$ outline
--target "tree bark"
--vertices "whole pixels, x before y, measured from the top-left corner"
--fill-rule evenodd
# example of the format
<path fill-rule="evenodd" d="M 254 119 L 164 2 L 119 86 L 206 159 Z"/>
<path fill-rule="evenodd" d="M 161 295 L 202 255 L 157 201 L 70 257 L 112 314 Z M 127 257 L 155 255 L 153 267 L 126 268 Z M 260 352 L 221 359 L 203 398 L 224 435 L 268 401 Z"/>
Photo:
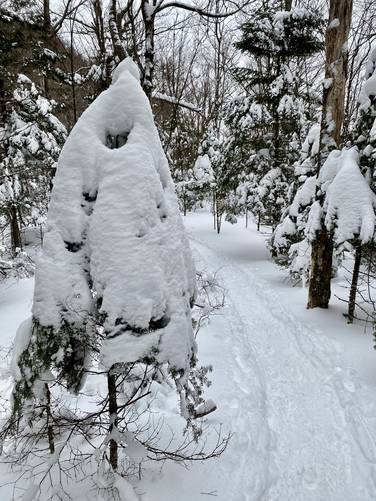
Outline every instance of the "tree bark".
<path fill-rule="evenodd" d="M 10 209 L 10 216 L 11 236 L 12 250 L 13 254 L 15 254 L 17 249 L 22 249 L 22 244 L 21 233 L 19 225 L 18 217 L 18 213 L 16 205 L 12 205 Z"/>
<path fill-rule="evenodd" d="M 116 375 L 112 374 L 111 369 L 107 376 L 108 384 L 109 406 L 109 416 L 110 420 L 109 433 L 111 434 L 112 431 L 117 428 L 118 422 L 117 416 L 118 410 L 117 400 Z M 112 437 L 109 442 L 110 454 L 110 463 L 114 471 L 116 471 L 118 467 L 118 445 L 116 441 Z"/>
<path fill-rule="evenodd" d="M 47 429 L 49 448 L 51 454 L 54 454 L 55 450 L 54 437 L 54 433 L 52 421 L 51 404 L 51 393 L 47 382 L 46 384 L 45 382 L 46 405 L 47 425 Z"/>
<path fill-rule="evenodd" d="M 5 81 L 3 77 L 1 75 L 0 78 L 0 125 L 4 125 L 6 121 L 7 118 L 6 113 L 7 115 L 6 98 Z"/>
<path fill-rule="evenodd" d="M 337 148 L 340 144 L 344 113 L 347 72 L 347 45 L 352 13 L 352 0 L 330 0 L 329 22 L 326 33 L 325 44 L 326 48 L 325 81 L 323 95 L 322 116 L 320 138 L 320 146 L 317 164 L 317 178 L 318 178 L 323 158 L 332 149 Z M 312 244 L 311 269 L 307 308 L 319 307 L 324 308 L 328 307 L 331 294 L 331 272 L 333 248 L 333 242 L 325 227 L 324 219 L 321 220 L 321 228 L 317 233 L 315 240 Z M 324 197 L 322 192 L 318 189 L 315 198 L 323 205 Z"/>
<path fill-rule="evenodd" d="M 327 308 L 329 303 L 331 292 L 330 283 L 331 281 L 332 265 L 333 243 L 334 242 L 324 226 L 312 244 L 311 271 L 310 285 L 309 286 L 308 308 L 314 308 L 316 307 Z"/>
<path fill-rule="evenodd" d="M 72 96 L 73 118 L 74 125 L 77 121 L 77 113 L 76 90 L 75 76 L 74 65 L 74 33 L 75 15 L 71 25 L 70 40 L 70 61 L 71 83 Z"/>
<path fill-rule="evenodd" d="M 362 252 L 362 248 L 359 243 L 356 248 L 354 265 L 352 277 L 352 281 L 350 291 L 348 307 L 348 322 L 349 324 L 353 323 L 355 309 L 356 303 L 356 297 L 360 268 Z"/>
<path fill-rule="evenodd" d="M 43 0 L 43 29 L 45 38 L 48 43 L 51 36 L 52 30 L 51 18 L 50 13 L 50 0 Z M 50 97 L 50 88 L 48 76 L 44 74 L 43 78 L 43 82 L 44 92 L 46 97 Z"/>
<path fill-rule="evenodd" d="M 216 194 L 214 189 L 212 195 L 213 213 L 213 225 L 215 231 L 216 229 Z"/>
<path fill-rule="evenodd" d="M 119 29 L 118 20 L 117 7 L 116 0 L 112 0 L 111 7 L 109 13 L 109 26 L 112 43 L 115 57 L 120 61 L 126 58 L 127 54 L 122 42 Z"/>
<path fill-rule="evenodd" d="M 154 59 L 155 55 L 154 52 L 155 24 L 155 16 L 157 3 L 156 0 L 142 0 L 142 11 L 145 33 L 144 69 L 144 72 L 142 84 L 144 90 L 149 100 L 151 100 L 153 88 L 154 64 Z"/>

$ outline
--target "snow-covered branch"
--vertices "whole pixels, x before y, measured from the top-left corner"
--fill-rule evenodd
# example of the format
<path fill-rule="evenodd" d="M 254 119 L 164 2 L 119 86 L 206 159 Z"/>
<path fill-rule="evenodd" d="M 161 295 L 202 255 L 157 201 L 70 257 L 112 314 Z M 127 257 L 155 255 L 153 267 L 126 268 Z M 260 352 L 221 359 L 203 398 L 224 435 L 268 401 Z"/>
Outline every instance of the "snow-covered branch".
<path fill-rule="evenodd" d="M 161 3 L 157 8 L 157 13 L 168 8 L 178 8 L 186 10 L 192 12 L 197 13 L 202 16 L 215 19 L 221 18 L 225 18 L 233 15 L 241 11 L 244 7 L 244 5 L 239 6 L 233 10 L 228 12 L 215 12 L 207 11 L 193 4 L 186 4 L 180 1 L 172 1 L 165 3 Z"/>
<path fill-rule="evenodd" d="M 183 100 L 178 99 L 175 97 L 163 94 L 163 93 L 156 92 L 151 96 L 155 99 L 173 104 L 187 109 L 194 112 L 202 114 L 202 110 L 198 108 L 192 104 Z"/>

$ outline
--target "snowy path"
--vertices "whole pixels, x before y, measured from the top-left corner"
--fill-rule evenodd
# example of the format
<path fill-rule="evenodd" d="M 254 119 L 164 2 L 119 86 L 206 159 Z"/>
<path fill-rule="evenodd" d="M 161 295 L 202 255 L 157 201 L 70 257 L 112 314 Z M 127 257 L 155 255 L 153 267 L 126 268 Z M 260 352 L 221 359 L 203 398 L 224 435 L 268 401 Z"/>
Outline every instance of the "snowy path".
<path fill-rule="evenodd" d="M 200 361 L 213 364 L 212 385 L 207 394 L 216 400 L 219 409 L 208 418 L 214 427 L 222 424 L 224 432 L 231 431 L 233 436 L 226 451 L 219 459 L 193 465 L 188 471 L 175 464 L 166 464 L 161 472 L 159 465 L 146 465 L 142 482 L 134 484 L 141 501 L 202 501 L 214 499 L 220 501 L 375 501 L 376 494 L 376 355 L 372 350 L 372 338 L 363 335 L 359 327 L 346 325 L 335 301 L 329 311 L 307 312 L 304 308 L 306 290 L 291 288 L 283 282 L 283 275 L 268 259 L 263 239 L 252 227 L 246 231 L 242 225 L 225 225 L 219 237 L 212 231 L 210 215 L 194 214 L 185 219 L 199 268 L 217 273 L 226 291 L 226 306 L 199 335 Z M 3 344 L 9 346 L 17 326 L 28 314 L 32 289 L 32 280 L 26 280 L 0 291 L 0 310 Z M 6 491 L 1 489 L 0 499 L 9 499 Z M 8 383 L 5 379 L 1 391 L 6 392 Z"/>
<path fill-rule="evenodd" d="M 354 371 L 342 369 L 341 353 L 336 349 L 335 343 L 312 328 L 298 321 L 266 282 L 258 276 L 258 260 L 240 260 L 238 255 L 233 256 L 233 246 L 224 247 L 193 232 L 192 244 L 201 261 L 212 271 L 220 270 L 219 274 L 227 291 L 226 326 L 221 367 L 214 366 L 216 372 L 224 366 L 230 367 L 229 384 L 223 388 L 221 406 L 228 403 L 223 415 L 224 421 L 230 423 L 235 434 L 229 449 L 219 464 L 222 475 L 231 475 L 225 490 L 218 499 L 242 501 L 264 500 L 271 501 L 336 500 L 363 501 L 376 499 L 376 407 L 372 402 L 375 393 L 359 384 Z"/>

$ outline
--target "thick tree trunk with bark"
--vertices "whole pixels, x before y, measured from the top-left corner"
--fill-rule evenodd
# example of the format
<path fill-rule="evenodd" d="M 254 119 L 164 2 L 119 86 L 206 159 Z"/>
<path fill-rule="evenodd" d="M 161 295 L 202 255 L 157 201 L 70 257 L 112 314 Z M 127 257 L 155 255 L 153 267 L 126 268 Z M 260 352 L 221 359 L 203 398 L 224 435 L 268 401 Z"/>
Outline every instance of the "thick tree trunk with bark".
<path fill-rule="evenodd" d="M 320 151 L 318 156 L 317 171 L 318 177 L 324 156 L 333 148 L 339 147 L 341 140 L 341 130 L 343 125 L 347 71 L 347 45 L 352 13 L 352 0 L 330 0 L 329 22 L 325 38 L 326 52 L 325 78 L 320 139 Z M 332 239 L 325 228 L 323 219 L 320 229 L 312 245 L 310 282 L 307 308 L 319 307 L 327 309 L 331 293 L 331 274 L 333 247 Z M 323 205 L 323 194 L 318 190 L 317 199 Z"/>
<path fill-rule="evenodd" d="M 331 237 L 324 226 L 316 238 L 312 245 L 311 275 L 308 302 L 307 308 L 313 308 L 318 307 L 327 308 L 329 303 L 331 291 L 330 285 L 331 281 L 332 267 L 333 241 Z"/>

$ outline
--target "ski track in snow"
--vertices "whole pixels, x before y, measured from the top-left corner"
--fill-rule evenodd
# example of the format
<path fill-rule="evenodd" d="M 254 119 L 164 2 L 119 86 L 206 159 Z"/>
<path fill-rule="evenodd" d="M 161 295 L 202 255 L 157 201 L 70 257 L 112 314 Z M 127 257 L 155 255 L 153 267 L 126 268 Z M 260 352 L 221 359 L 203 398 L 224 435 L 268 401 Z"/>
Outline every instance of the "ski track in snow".
<path fill-rule="evenodd" d="M 174 465 L 168 466 L 161 472 L 150 467 L 149 475 L 136 489 L 143 501 L 191 501 L 213 499 L 223 501 L 376 501 L 376 410 L 374 386 L 366 386 L 354 370 L 345 366 L 343 353 L 337 349 L 337 343 L 320 332 L 313 317 L 307 324 L 295 317 L 286 301 L 281 304 L 280 293 L 288 294 L 288 288 L 276 289 L 273 283 L 261 278 L 258 267 L 265 265 L 266 254 L 262 241 L 241 240 L 243 247 L 237 249 L 239 230 L 215 237 L 203 219 L 196 228 L 196 221 L 192 221 L 191 241 L 193 249 L 199 260 L 199 267 L 218 274 L 221 283 L 226 289 L 226 306 L 212 324 L 209 336 L 201 338 L 206 348 L 209 363 L 214 363 L 213 388 L 219 409 L 208 419 L 216 424 L 223 423 L 224 432 L 231 430 L 233 436 L 225 453 L 215 460 L 193 465 L 189 472 Z M 33 283 L 30 279 L 20 282 L 20 286 L 4 290 L 2 298 L 3 339 L 11 339 L 23 314 L 29 311 Z M 1 377 L 3 395 L 9 391 L 9 375 L 6 371 Z M 6 487 L 0 489 L 0 499 L 8 499 Z"/>
<path fill-rule="evenodd" d="M 376 455 L 375 432 L 376 407 L 372 402 L 374 395 L 357 381 L 356 373 L 341 367 L 340 355 L 334 343 L 322 334 L 296 320 L 289 310 L 280 304 L 278 297 L 267 283 L 255 276 L 251 263 L 240 264 L 195 236 L 191 239 L 193 248 L 209 271 L 217 272 L 227 291 L 227 305 L 225 317 L 228 324 L 228 336 L 225 341 L 223 366 L 229 365 L 232 391 L 228 390 L 228 407 L 226 411 L 234 436 L 223 461 L 218 461 L 221 474 L 233 476 L 227 492 L 220 500 L 247 501 L 364 501 L 376 499 Z"/>

